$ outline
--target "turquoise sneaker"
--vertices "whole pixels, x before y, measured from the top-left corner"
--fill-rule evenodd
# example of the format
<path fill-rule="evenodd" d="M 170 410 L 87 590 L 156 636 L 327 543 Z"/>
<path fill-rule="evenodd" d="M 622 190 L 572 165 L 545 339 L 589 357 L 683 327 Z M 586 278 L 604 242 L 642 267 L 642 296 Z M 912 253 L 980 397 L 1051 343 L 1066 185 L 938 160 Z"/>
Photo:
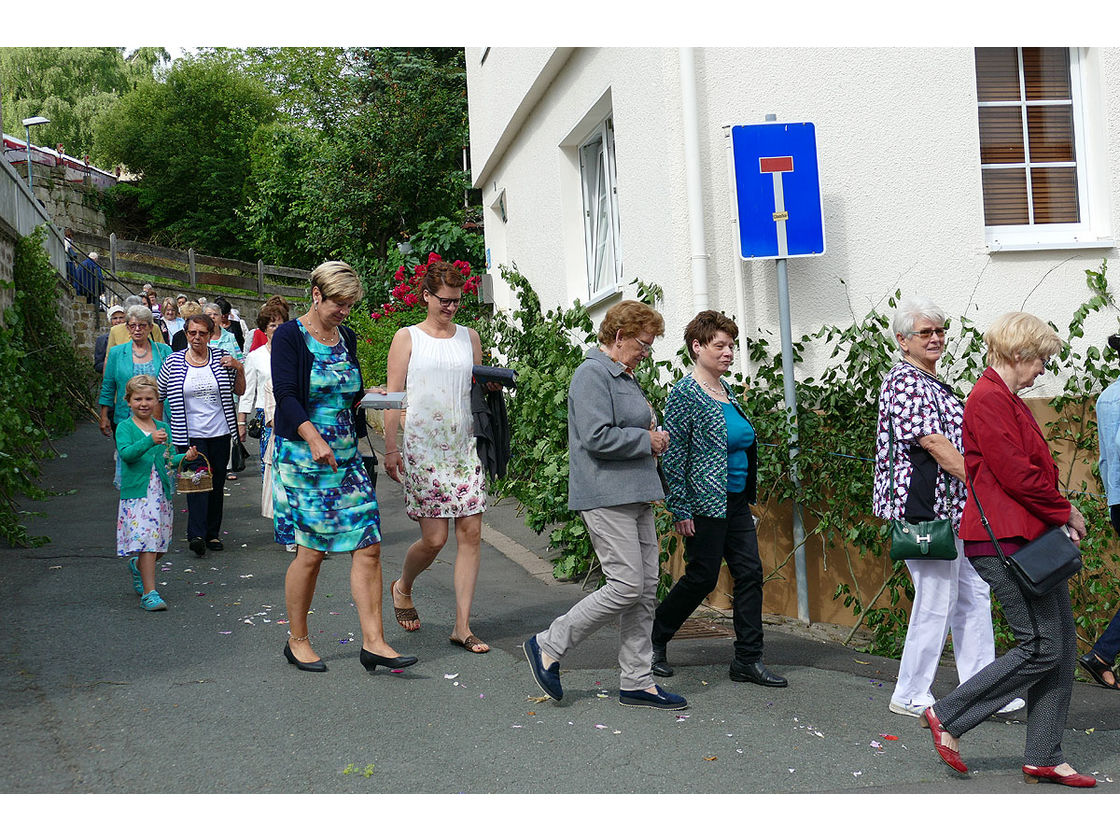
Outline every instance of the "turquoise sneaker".
<path fill-rule="evenodd" d="M 148 611 L 159 611 L 167 609 L 167 605 L 155 589 L 143 595 L 140 600 L 141 607 Z"/>
<path fill-rule="evenodd" d="M 137 595 L 143 595 L 144 593 L 142 579 L 141 575 L 137 567 L 137 562 L 138 558 L 133 558 L 129 560 L 128 566 L 131 573 L 132 583 Z"/>

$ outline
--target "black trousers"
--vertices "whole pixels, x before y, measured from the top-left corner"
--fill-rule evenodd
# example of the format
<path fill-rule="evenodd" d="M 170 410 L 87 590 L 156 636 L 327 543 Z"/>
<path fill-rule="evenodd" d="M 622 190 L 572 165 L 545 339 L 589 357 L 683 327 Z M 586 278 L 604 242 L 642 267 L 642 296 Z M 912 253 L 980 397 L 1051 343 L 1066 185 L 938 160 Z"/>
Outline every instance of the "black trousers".
<path fill-rule="evenodd" d="M 224 487 L 231 448 L 231 435 L 212 438 L 189 437 L 189 444 L 194 446 L 209 462 L 213 480 L 213 489 L 206 493 L 192 493 L 186 495 L 188 512 L 187 523 L 187 538 L 202 537 L 207 540 L 220 539 L 224 500 Z M 176 446 L 178 452 L 186 452 L 187 446 Z"/>
<path fill-rule="evenodd" d="M 685 538 L 686 571 L 656 610 L 652 638 L 654 645 L 666 644 L 701 602 L 716 587 L 722 560 L 726 560 L 733 580 L 733 621 L 736 637 L 734 646 L 735 658 L 739 663 L 748 664 L 761 660 L 763 645 L 762 616 L 762 588 L 763 574 L 754 520 L 745 492 L 728 493 L 726 518 L 694 517 L 695 536 Z"/>

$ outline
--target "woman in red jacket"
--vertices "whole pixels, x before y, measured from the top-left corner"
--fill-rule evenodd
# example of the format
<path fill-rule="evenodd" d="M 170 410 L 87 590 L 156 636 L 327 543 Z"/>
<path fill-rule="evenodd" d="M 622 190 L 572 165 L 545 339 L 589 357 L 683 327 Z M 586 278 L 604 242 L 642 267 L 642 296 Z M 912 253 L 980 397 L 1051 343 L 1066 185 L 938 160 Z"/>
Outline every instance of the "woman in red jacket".
<path fill-rule="evenodd" d="M 935 749 L 944 762 L 959 772 L 968 773 L 959 753 L 959 738 L 1019 695 L 1028 698 L 1024 777 L 1027 782 L 1047 781 L 1074 787 L 1093 787 L 1096 779 L 1075 772 L 1062 756 L 1061 739 L 1066 721 L 1076 660 L 1076 635 L 1068 588 L 1064 583 L 1037 598 L 1023 593 L 996 553 L 975 504 L 977 496 L 1005 555 L 1011 555 L 1050 528 L 1064 525 L 1075 542 L 1087 534 L 1081 513 L 1058 490 L 1058 471 L 1043 433 L 1017 392 L 1031 386 L 1063 343 L 1050 327 L 1034 315 L 1018 312 L 999 316 L 985 335 L 989 364 L 966 401 L 963 433 L 966 470 L 971 486 L 960 529 L 966 556 L 1000 602 L 1018 644 L 922 714 L 922 725 L 932 730 Z"/>

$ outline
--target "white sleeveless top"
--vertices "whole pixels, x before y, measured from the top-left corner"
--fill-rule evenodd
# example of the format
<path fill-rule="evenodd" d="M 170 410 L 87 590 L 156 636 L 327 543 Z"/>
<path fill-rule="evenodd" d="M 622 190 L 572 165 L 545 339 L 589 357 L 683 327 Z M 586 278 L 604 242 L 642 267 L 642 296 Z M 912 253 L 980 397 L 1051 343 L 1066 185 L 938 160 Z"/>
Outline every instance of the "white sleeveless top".
<path fill-rule="evenodd" d="M 454 336 L 449 338 L 433 338 L 417 326 L 408 327 L 412 345 L 406 381 L 407 405 L 402 442 L 406 511 L 411 518 L 454 518 L 482 513 L 486 506 L 481 464 L 477 452 L 470 398 L 473 358 L 469 329 L 457 324 Z"/>

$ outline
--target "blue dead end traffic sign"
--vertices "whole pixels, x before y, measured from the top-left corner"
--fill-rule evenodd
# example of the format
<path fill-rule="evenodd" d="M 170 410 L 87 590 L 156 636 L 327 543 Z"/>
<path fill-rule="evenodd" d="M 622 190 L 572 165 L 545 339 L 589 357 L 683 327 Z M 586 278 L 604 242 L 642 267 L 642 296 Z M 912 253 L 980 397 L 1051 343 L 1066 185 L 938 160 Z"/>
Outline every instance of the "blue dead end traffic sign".
<path fill-rule="evenodd" d="M 814 125 L 810 123 L 765 123 L 732 127 L 731 132 L 741 257 L 745 259 L 769 259 L 819 255 L 825 252 L 823 213 Z"/>

